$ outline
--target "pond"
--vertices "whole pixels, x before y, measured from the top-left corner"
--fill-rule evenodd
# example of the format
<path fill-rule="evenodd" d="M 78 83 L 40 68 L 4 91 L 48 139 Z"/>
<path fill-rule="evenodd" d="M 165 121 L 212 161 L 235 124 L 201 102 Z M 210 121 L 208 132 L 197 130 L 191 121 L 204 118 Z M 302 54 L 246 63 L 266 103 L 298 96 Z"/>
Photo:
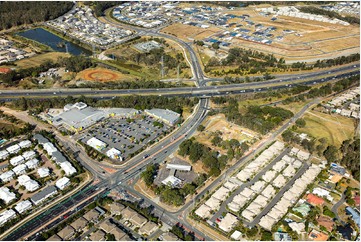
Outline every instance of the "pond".
<path fill-rule="evenodd" d="M 26 31 L 17 33 L 18 35 L 26 38 L 32 40 L 34 40 L 50 47 L 55 51 L 58 52 L 66 52 L 66 48 L 68 49 L 68 53 L 72 54 L 73 55 L 81 55 L 79 54 L 91 55 L 91 51 L 87 50 L 58 36 L 42 28 L 34 28 L 36 29 L 31 29 Z"/>

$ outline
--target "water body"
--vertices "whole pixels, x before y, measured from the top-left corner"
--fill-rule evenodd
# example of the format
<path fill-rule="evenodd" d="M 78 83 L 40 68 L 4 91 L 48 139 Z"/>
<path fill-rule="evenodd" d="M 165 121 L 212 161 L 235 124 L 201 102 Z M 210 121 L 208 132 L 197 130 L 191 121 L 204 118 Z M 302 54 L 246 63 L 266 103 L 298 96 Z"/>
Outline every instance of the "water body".
<path fill-rule="evenodd" d="M 31 29 L 26 31 L 17 33 L 19 35 L 28 39 L 37 41 L 38 42 L 48 46 L 52 48 L 54 51 L 59 52 L 66 52 L 66 48 L 65 45 L 60 44 L 62 43 L 66 44 L 68 49 L 68 52 L 73 55 L 81 55 L 79 54 L 91 55 L 91 51 L 88 50 L 81 47 L 62 38 L 42 28 L 34 28 L 36 29 Z"/>

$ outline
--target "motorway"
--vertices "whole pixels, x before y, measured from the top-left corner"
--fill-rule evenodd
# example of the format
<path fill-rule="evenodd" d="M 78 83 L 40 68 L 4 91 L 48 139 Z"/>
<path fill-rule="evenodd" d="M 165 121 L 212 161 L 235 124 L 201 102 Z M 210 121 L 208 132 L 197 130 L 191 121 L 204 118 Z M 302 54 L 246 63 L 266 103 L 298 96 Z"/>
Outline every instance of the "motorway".
<path fill-rule="evenodd" d="M 306 111 L 308 107 L 316 102 L 314 101 L 307 105 L 287 123 L 269 136 L 267 140 L 249 154 L 241 159 L 233 166 L 212 182 L 211 185 L 198 194 L 189 202 L 178 211 L 174 213 L 166 211 L 162 207 L 140 194 L 125 183 L 130 180 L 138 176 L 147 165 L 151 163 L 160 163 L 170 154 L 176 150 L 181 142 L 185 140 L 194 133 L 196 129 L 206 116 L 208 111 L 209 99 L 206 97 L 217 95 L 225 95 L 249 92 L 259 92 L 271 89 L 286 88 L 294 84 L 285 84 L 286 82 L 303 83 L 301 84 L 311 85 L 359 74 L 359 64 L 344 66 L 327 71 L 321 71 L 309 74 L 297 75 L 287 77 L 282 79 L 280 78 L 265 82 L 236 84 L 212 87 L 205 86 L 208 80 L 204 77 L 203 72 L 194 51 L 189 44 L 172 36 L 167 35 L 142 29 L 136 31 L 149 35 L 159 36 L 171 39 L 183 46 L 189 53 L 191 57 L 191 66 L 194 82 L 195 80 L 197 88 L 178 88 L 123 90 L 98 90 L 84 89 L 62 90 L 38 90 L 32 91 L 10 90 L 0 90 L 0 100 L 13 100 L 21 97 L 38 98 L 42 98 L 72 95 L 86 95 L 99 98 L 107 96 L 128 95 L 161 95 L 194 96 L 201 97 L 199 103 L 191 117 L 175 131 L 167 137 L 155 145 L 128 161 L 125 167 L 110 175 L 106 176 L 99 174 L 99 171 L 94 169 L 93 164 L 87 162 L 85 157 L 81 157 L 82 164 L 98 175 L 100 182 L 86 188 L 28 222 L 24 225 L 19 227 L 6 237 L 5 240 L 18 240 L 25 237 L 37 228 L 47 223 L 58 216 L 64 213 L 70 208 L 79 204 L 90 196 L 97 194 L 101 195 L 105 191 L 122 188 L 140 196 L 155 207 L 158 211 L 162 211 L 162 219 L 171 224 L 176 222 L 180 222 L 186 227 L 196 233 L 198 237 L 207 240 L 213 240 L 208 236 L 201 232 L 188 223 L 186 218 L 187 214 L 193 207 L 192 205 L 195 200 L 199 199 L 205 195 L 207 191 L 212 190 L 218 186 L 223 179 L 236 171 L 242 164 L 248 160 L 259 151 L 263 149 L 269 144 L 280 134 L 286 129 Z M 80 150 L 73 144 L 69 144 L 71 150 Z M 143 159 L 143 154 L 150 154 L 146 159 Z M 58 219 L 50 225 L 54 225 L 62 219 Z"/>

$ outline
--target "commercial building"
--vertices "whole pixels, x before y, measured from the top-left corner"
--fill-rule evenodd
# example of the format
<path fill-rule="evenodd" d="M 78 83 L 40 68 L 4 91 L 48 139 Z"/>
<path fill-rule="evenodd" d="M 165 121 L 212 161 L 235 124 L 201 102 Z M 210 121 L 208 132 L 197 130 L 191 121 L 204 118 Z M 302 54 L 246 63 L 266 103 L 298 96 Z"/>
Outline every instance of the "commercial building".
<path fill-rule="evenodd" d="M 4 224 L 12 219 L 16 217 L 16 214 L 14 210 L 10 209 L 8 210 L 6 210 L 1 213 L 0 214 L 0 226 Z"/>
<path fill-rule="evenodd" d="M 71 104 L 66 105 L 63 112 L 56 116 L 52 120 L 52 124 L 56 127 L 62 126 L 69 130 L 76 131 L 80 131 L 88 127 L 105 118 L 105 114 L 104 112 L 88 106 L 84 103 L 77 103 L 73 105 Z"/>
<path fill-rule="evenodd" d="M 121 151 L 118 150 L 114 148 L 109 149 L 106 153 L 106 154 L 109 158 L 122 161 L 123 159 L 121 155 Z"/>
<path fill-rule="evenodd" d="M 64 178 L 60 178 L 57 182 L 56 180 L 55 186 L 61 190 L 63 190 L 70 185 L 70 179 L 66 177 L 62 177 Z"/>
<path fill-rule="evenodd" d="M 173 187 L 177 187 L 181 185 L 182 181 L 178 178 L 174 176 L 171 175 L 169 176 L 161 182 L 165 185 L 167 185 Z"/>
<path fill-rule="evenodd" d="M 21 214 L 27 211 L 32 208 L 32 204 L 29 200 L 25 200 L 23 201 L 22 201 L 17 204 L 16 203 L 15 210 L 20 214 Z"/>
<path fill-rule="evenodd" d="M 167 164 L 166 168 L 168 169 L 172 169 L 184 171 L 190 171 L 192 168 L 192 166 L 188 165 L 172 164 Z"/>
<path fill-rule="evenodd" d="M 15 193 L 11 192 L 8 187 L 7 189 L 7 187 L 4 187 L 6 186 L 0 188 L 0 199 L 4 201 L 6 203 L 4 204 L 9 204 L 11 202 L 16 199 L 16 197 Z"/>
<path fill-rule="evenodd" d="M 41 191 L 35 194 L 31 197 L 31 202 L 35 205 L 37 205 L 41 203 L 52 196 L 53 196 L 58 193 L 58 192 L 55 186 L 52 185 L 52 186 L 47 187 Z"/>
<path fill-rule="evenodd" d="M 181 115 L 173 111 L 166 109 L 154 109 L 146 110 L 148 109 L 144 110 L 145 113 L 155 118 L 160 120 L 169 125 L 173 125 L 177 123 Z"/>
<path fill-rule="evenodd" d="M 102 149 L 106 148 L 107 144 L 104 142 L 94 137 L 93 137 L 87 141 L 87 145 L 88 145 L 95 149 L 99 151 L 104 150 Z"/>

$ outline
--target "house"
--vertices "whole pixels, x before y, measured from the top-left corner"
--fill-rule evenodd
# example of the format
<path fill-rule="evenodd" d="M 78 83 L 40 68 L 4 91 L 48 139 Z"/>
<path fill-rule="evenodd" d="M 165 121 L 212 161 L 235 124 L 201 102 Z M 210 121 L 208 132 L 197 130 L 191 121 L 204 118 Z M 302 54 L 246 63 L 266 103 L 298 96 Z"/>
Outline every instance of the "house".
<path fill-rule="evenodd" d="M 4 160 L 9 156 L 9 152 L 5 150 L 1 150 L 0 153 L 0 160 Z"/>
<path fill-rule="evenodd" d="M 120 215 L 121 211 L 125 208 L 125 206 L 117 202 L 113 202 L 110 206 L 110 211 L 112 215 Z"/>
<path fill-rule="evenodd" d="M 32 144 L 30 140 L 25 140 L 18 143 L 18 145 L 22 148 L 20 149 L 27 148 L 31 147 Z"/>
<path fill-rule="evenodd" d="M 57 149 L 52 143 L 48 142 L 44 144 L 43 145 L 44 150 L 46 150 L 46 152 L 50 155 L 52 155 L 54 152 L 59 151 Z"/>
<path fill-rule="evenodd" d="M 17 175 L 21 175 L 26 173 L 27 167 L 25 164 L 21 164 L 17 166 L 12 169 L 13 172 Z"/>
<path fill-rule="evenodd" d="M 311 193 L 310 193 L 308 194 L 307 194 L 306 198 L 307 202 L 313 205 L 318 206 L 319 206 L 323 205 L 325 201 L 323 201 L 325 200 Z"/>
<path fill-rule="evenodd" d="M 22 156 L 25 160 L 27 160 L 35 158 L 36 154 L 34 151 L 27 151 L 23 153 Z"/>
<path fill-rule="evenodd" d="M 18 181 L 21 186 L 25 186 L 26 190 L 29 190 L 27 191 L 32 192 L 36 190 L 40 187 L 38 183 L 30 178 L 30 177 L 26 175 L 22 175 L 18 177 Z"/>
<path fill-rule="evenodd" d="M 291 236 L 287 233 L 280 232 L 276 232 L 275 234 L 274 232 L 274 240 L 277 241 L 292 241 L 292 240 Z"/>
<path fill-rule="evenodd" d="M 309 233 L 309 235 L 308 236 L 310 240 L 315 241 L 327 241 L 327 240 L 329 236 L 326 234 L 322 232 L 318 231 L 314 229 Z"/>
<path fill-rule="evenodd" d="M 147 219 L 141 215 L 137 213 L 130 219 L 130 222 L 136 227 L 140 227 L 144 226 L 147 222 Z"/>
<path fill-rule="evenodd" d="M 179 241 L 179 238 L 177 236 L 170 232 L 167 232 L 163 234 L 160 237 L 160 239 L 163 241 Z"/>
<path fill-rule="evenodd" d="M 71 184 L 70 179 L 66 177 L 62 177 L 64 178 L 60 178 L 55 184 L 55 186 L 61 190 L 63 190 L 68 186 Z"/>
<path fill-rule="evenodd" d="M 48 238 L 47 241 L 62 241 L 62 239 L 56 234 L 54 234 L 54 235 Z"/>
<path fill-rule="evenodd" d="M 71 227 L 72 227 L 77 231 L 81 231 L 87 226 L 88 222 L 87 220 L 82 217 L 79 218 L 69 225 L 71 225 Z"/>
<path fill-rule="evenodd" d="M 23 157 L 24 156 L 19 155 L 19 156 L 14 157 L 10 159 L 10 163 L 12 166 L 16 166 L 23 163 L 25 161 Z"/>
<path fill-rule="evenodd" d="M 8 210 L 6 210 L 1 213 L 0 214 L 0 226 L 4 224 L 12 219 L 16 217 L 16 214 L 14 210 L 10 209 Z"/>
<path fill-rule="evenodd" d="M 15 174 L 11 169 L 10 171 L 8 171 L 4 173 L 3 172 L 0 176 L 0 180 L 4 183 L 8 182 L 12 180 Z"/>
<path fill-rule="evenodd" d="M 221 221 L 218 225 L 220 229 L 226 232 L 230 232 L 233 228 L 238 222 L 238 221 L 237 217 L 229 213 L 226 214 L 226 215 Z"/>
<path fill-rule="evenodd" d="M 109 233 L 114 229 L 116 228 L 116 225 L 112 223 L 111 223 L 109 219 L 108 219 L 104 221 L 99 225 L 99 229 L 100 228 L 107 233 Z"/>
<path fill-rule="evenodd" d="M 20 202 L 15 206 L 15 210 L 20 214 L 21 214 L 32 208 L 32 204 L 29 200 L 25 200 Z"/>
<path fill-rule="evenodd" d="M 7 189 L 7 187 L 4 187 L 6 186 L 0 188 L 0 199 L 4 201 L 6 203 L 4 204 L 9 204 L 11 202 L 16 199 L 16 197 L 15 193 L 11 192 L 8 187 Z"/>
<path fill-rule="evenodd" d="M 322 216 L 322 215 L 317 218 L 318 225 L 319 224 L 321 226 L 325 227 L 328 231 L 332 231 L 333 229 L 334 223 L 332 219 L 326 216 Z"/>
<path fill-rule="evenodd" d="M 131 240 L 126 233 L 119 228 L 117 227 L 115 227 L 111 232 L 114 236 L 116 241 L 129 241 Z"/>
<path fill-rule="evenodd" d="M 346 207 L 345 209 L 346 213 L 347 214 L 352 216 L 352 218 L 359 228 L 360 228 L 360 215 L 357 211 L 350 207 Z"/>
<path fill-rule="evenodd" d="M 58 193 L 56 188 L 52 184 L 52 186 L 47 187 L 41 191 L 35 194 L 31 197 L 31 202 L 35 205 L 37 205 L 41 203 L 52 196 L 56 195 Z"/>
<path fill-rule="evenodd" d="M 105 233 L 101 230 L 97 230 L 97 231 L 91 234 L 90 239 L 92 241 L 104 241 L 105 235 Z"/>
<path fill-rule="evenodd" d="M 97 210 L 93 209 L 89 211 L 83 215 L 83 218 L 87 219 L 86 220 L 90 222 L 95 221 L 97 220 L 100 215 L 100 214 Z"/>
<path fill-rule="evenodd" d="M 74 228 L 68 225 L 67 226 L 62 229 L 62 230 L 57 233 L 59 237 L 63 239 L 64 241 L 66 240 L 70 240 L 70 238 L 74 235 L 75 231 Z"/>
<path fill-rule="evenodd" d="M 35 158 L 33 159 L 32 159 L 26 162 L 25 165 L 30 169 L 34 169 L 38 167 L 39 161 L 39 160 Z"/>
<path fill-rule="evenodd" d="M 153 222 L 149 221 L 139 229 L 139 234 L 144 234 L 149 236 L 150 235 L 154 233 L 159 228 L 157 224 Z"/>
<path fill-rule="evenodd" d="M 49 168 L 43 167 L 42 167 L 38 169 L 37 172 L 40 177 L 41 178 L 42 178 L 46 177 L 50 175 L 50 171 Z"/>
<path fill-rule="evenodd" d="M 67 161 L 65 162 L 60 163 L 61 170 L 62 169 L 63 169 L 66 175 L 69 176 L 70 176 L 76 173 L 77 172 L 75 168 L 74 168 L 70 162 Z"/>
<path fill-rule="evenodd" d="M 11 154 L 15 154 L 19 152 L 21 148 L 18 144 L 14 144 L 16 145 L 13 145 L 7 148 L 6 150 Z"/>
<path fill-rule="evenodd" d="M 289 227 L 298 234 L 300 234 L 304 232 L 305 230 L 305 224 L 302 222 L 296 223 L 298 222 L 290 222 L 292 223 L 288 223 Z"/>

